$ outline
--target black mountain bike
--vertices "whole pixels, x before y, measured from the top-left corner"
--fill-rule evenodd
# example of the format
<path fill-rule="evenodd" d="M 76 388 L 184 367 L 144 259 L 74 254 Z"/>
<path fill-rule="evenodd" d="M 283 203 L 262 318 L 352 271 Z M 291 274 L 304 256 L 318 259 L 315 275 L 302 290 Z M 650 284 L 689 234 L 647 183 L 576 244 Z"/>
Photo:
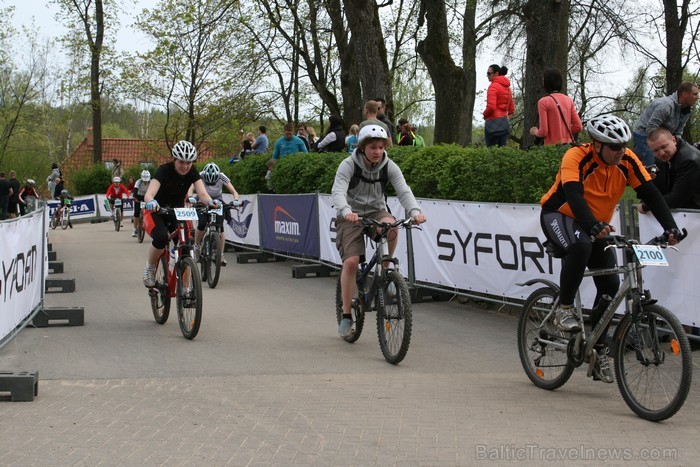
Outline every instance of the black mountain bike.
<path fill-rule="evenodd" d="M 383 356 L 389 363 L 397 364 L 405 358 L 410 344 L 412 328 L 412 309 L 409 289 L 398 267 L 398 259 L 390 256 L 388 249 L 388 235 L 391 230 L 398 227 L 407 228 L 414 228 L 411 219 L 398 220 L 393 223 L 382 223 L 369 218 L 363 218 L 364 231 L 376 244 L 376 250 L 369 262 L 363 262 L 358 270 L 356 281 L 357 285 L 352 301 L 351 310 L 353 322 L 352 333 L 343 339 L 350 343 L 357 341 L 362 333 L 365 319 L 365 313 L 377 310 L 377 326 L 379 343 Z M 337 322 L 341 322 L 343 310 L 340 277 L 337 283 L 335 295 Z M 373 236 L 367 231 L 376 229 L 381 232 Z M 383 264 L 388 262 L 388 268 Z"/>

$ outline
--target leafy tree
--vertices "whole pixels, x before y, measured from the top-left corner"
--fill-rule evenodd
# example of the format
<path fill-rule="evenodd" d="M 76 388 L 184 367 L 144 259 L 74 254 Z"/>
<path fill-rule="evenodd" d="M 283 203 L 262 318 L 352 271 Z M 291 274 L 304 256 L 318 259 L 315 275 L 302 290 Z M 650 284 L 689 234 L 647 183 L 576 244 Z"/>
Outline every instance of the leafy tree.
<path fill-rule="evenodd" d="M 226 0 L 200 0 L 189 2 L 163 0 L 152 10 L 144 10 L 137 20 L 136 26 L 154 41 L 155 47 L 147 53 L 137 55 L 137 64 L 131 68 L 132 74 L 125 74 L 125 78 L 131 83 L 130 94 L 163 107 L 166 115 L 164 134 L 167 141 L 185 139 L 198 145 L 219 129 L 223 128 L 231 121 L 245 121 L 249 115 L 254 114 L 255 102 L 248 98 L 248 93 L 260 78 L 249 59 L 253 51 L 251 43 L 237 40 L 238 18 L 235 14 L 236 1 Z"/>
<path fill-rule="evenodd" d="M 93 161 L 100 164 L 102 160 L 102 117 L 101 113 L 102 105 L 101 97 L 102 87 L 102 67 L 101 63 L 105 33 L 105 12 L 102 0 L 52 0 L 61 7 L 63 19 L 68 23 L 69 29 L 74 30 L 78 27 L 85 32 L 84 41 L 89 51 L 90 59 L 90 104 L 92 111 L 92 125 L 94 138 L 93 153 Z"/>

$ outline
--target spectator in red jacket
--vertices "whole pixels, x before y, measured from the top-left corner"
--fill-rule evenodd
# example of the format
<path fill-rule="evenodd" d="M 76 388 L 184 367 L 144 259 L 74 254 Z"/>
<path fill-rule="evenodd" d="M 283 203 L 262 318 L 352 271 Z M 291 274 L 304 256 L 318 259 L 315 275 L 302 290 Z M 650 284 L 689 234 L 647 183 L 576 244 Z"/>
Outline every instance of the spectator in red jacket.
<path fill-rule="evenodd" d="M 506 76 L 508 71 L 507 67 L 494 64 L 488 67 L 487 73 L 487 77 L 491 83 L 487 91 L 487 105 L 483 113 L 485 121 L 485 143 L 487 147 L 495 145 L 501 146 L 505 146 L 510 132 L 510 126 L 508 116 L 514 113 L 514 103 L 510 86 L 510 81 Z"/>
<path fill-rule="evenodd" d="M 544 140 L 544 145 L 552 145 L 573 143 L 576 134 L 582 131 L 582 123 L 571 98 L 561 92 L 563 85 L 563 77 L 560 71 L 554 67 L 544 70 L 543 86 L 547 94 L 538 101 L 538 117 L 540 124 L 539 128 L 535 126 L 530 128 L 530 134 Z"/>

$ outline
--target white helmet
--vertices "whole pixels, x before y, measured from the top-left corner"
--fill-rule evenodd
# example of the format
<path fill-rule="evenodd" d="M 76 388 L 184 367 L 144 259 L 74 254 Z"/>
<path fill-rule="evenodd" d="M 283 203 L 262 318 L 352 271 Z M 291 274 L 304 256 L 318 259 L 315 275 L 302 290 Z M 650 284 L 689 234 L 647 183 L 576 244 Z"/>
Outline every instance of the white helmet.
<path fill-rule="evenodd" d="M 358 136 L 358 143 L 363 141 L 363 139 L 368 138 L 372 138 L 383 139 L 388 140 L 388 136 L 386 130 L 382 127 L 378 125 L 366 125 L 360 129 Z"/>
<path fill-rule="evenodd" d="M 140 177 L 143 182 L 149 182 L 151 178 L 151 175 L 149 171 L 147 170 L 143 170 Z"/>
<path fill-rule="evenodd" d="M 198 156 L 197 151 L 193 144 L 187 141 L 182 140 L 175 144 L 172 149 L 172 156 L 176 159 L 181 160 L 187 162 L 194 162 Z"/>
<path fill-rule="evenodd" d="M 27 184 L 31 185 L 31 186 L 35 185 L 36 182 L 33 179 L 29 178 L 31 179 L 27 179 Z"/>
<path fill-rule="evenodd" d="M 204 168 L 200 175 L 205 183 L 209 185 L 213 185 L 219 180 L 221 171 L 219 167 L 214 163 L 207 163 Z"/>
<path fill-rule="evenodd" d="M 591 138 L 602 143 L 619 144 L 625 144 L 631 139 L 632 135 L 628 125 L 620 118 L 613 115 L 604 115 L 595 117 L 588 121 L 587 126 L 587 130 Z"/>
<path fill-rule="evenodd" d="M 121 183 L 121 178 L 119 177 L 114 177 L 112 180 L 113 184 L 117 185 Z"/>

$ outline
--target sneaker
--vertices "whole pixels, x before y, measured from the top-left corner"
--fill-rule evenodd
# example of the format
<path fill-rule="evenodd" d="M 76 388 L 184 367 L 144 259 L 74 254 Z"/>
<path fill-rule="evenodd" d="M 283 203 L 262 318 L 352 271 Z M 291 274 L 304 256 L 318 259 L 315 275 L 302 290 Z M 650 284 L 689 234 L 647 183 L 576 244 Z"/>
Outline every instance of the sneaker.
<path fill-rule="evenodd" d="M 137 231 L 135 230 L 133 231 L 131 236 L 134 237 L 138 236 L 137 235 Z"/>
<path fill-rule="evenodd" d="M 573 307 L 563 308 L 565 307 L 561 307 L 555 311 L 554 323 L 557 327 L 563 331 L 568 332 L 575 332 L 580 330 L 580 327 L 578 321 L 574 316 Z"/>
<path fill-rule="evenodd" d="M 155 287 L 155 267 L 148 264 L 144 267 L 143 279 L 145 287 Z"/>
<path fill-rule="evenodd" d="M 596 362 L 593 368 L 593 379 L 596 381 L 602 381 L 606 383 L 614 383 L 614 376 L 610 368 L 608 356 L 609 347 L 605 346 L 597 350 L 597 357 Z"/>
<path fill-rule="evenodd" d="M 394 298 L 397 294 L 396 287 L 394 283 L 395 282 L 390 282 L 386 288 L 386 294 L 390 297 Z"/>
<path fill-rule="evenodd" d="M 226 267 L 227 263 L 225 259 L 223 258 L 222 258 L 220 263 L 221 267 Z"/>
<path fill-rule="evenodd" d="M 348 318 L 343 318 L 340 323 L 338 328 L 338 332 L 339 336 L 343 338 L 348 337 L 352 335 L 352 319 Z"/>

